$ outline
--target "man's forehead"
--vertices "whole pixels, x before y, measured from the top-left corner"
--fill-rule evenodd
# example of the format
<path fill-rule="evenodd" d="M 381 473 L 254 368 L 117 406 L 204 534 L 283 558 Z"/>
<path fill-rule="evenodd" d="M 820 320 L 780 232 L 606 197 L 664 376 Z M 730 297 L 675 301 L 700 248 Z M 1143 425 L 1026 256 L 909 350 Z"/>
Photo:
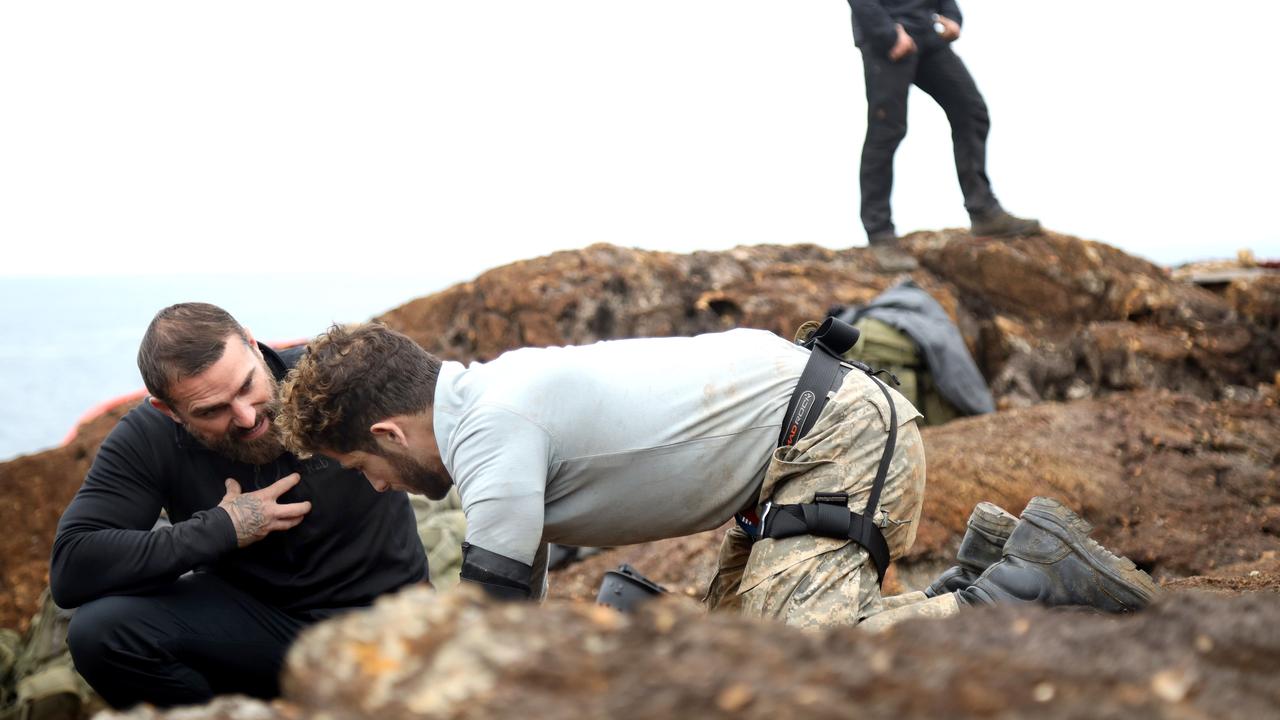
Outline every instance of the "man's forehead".
<path fill-rule="evenodd" d="M 175 403 L 186 408 L 226 400 L 240 389 L 250 375 L 265 371 L 265 363 L 237 336 L 232 336 L 228 341 L 222 356 L 212 365 L 196 375 L 179 378 L 173 382 L 169 393 Z"/>

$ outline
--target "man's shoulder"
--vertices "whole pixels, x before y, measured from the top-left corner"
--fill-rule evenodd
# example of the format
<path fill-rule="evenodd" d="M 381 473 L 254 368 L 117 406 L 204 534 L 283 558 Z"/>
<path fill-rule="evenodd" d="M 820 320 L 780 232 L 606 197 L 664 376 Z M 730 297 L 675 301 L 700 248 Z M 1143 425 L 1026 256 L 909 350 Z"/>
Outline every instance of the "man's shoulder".
<path fill-rule="evenodd" d="M 306 351 L 306 343 L 299 344 L 275 350 L 286 370 L 294 368 Z"/>

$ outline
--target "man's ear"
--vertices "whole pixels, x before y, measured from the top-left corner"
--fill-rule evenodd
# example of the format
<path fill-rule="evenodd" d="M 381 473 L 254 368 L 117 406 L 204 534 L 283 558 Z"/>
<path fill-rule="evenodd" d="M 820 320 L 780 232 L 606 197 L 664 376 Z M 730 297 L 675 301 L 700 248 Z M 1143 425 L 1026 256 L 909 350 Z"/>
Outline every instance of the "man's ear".
<path fill-rule="evenodd" d="M 175 422 L 181 424 L 182 421 L 175 411 L 165 402 L 153 396 L 148 396 L 148 403 L 154 408 L 167 416 Z"/>
<path fill-rule="evenodd" d="M 261 358 L 262 357 L 262 353 L 251 331 L 247 328 L 242 327 L 247 345 L 253 352 Z"/>
<path fill-rule="evenodd" d="M 373 424 L 370 428 L 370 432 L 374 435 L 375 440 L 380 444 L 387 443 L 405 448 L 409 447 L 408 446 L 407 438 L 399 423 L 389 420 L 385 420 Z"/>

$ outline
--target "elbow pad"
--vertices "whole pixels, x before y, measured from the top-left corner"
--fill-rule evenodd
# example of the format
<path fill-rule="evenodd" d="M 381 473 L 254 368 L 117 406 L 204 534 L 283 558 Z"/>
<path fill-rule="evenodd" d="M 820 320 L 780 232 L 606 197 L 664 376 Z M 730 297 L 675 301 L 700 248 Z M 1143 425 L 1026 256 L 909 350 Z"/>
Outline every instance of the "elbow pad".
<path fill-rule="evenodd" d="M 462 546 L 462 564 L 460 576 L 462 580 L 478 584 L 493 598 L 504 600 L 528 600 L 531 596 L 530 584 L 532 573 L 532 566 L 464 542 Z"/>

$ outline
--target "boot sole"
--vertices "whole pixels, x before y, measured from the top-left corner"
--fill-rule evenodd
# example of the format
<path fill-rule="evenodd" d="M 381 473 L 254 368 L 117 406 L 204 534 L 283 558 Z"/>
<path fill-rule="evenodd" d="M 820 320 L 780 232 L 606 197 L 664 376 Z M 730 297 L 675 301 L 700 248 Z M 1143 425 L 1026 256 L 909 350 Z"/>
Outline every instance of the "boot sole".
<path fill-rule="evenodd" d="M 971 514 L 966 526 L 975 528 L 990 536 L 997 536 L 1007 540 L 1017 523 L 1018 518 L 1002 508 L 991 503 L 985 501 L 977 504 Z"/>
<path fill-rule="evenodd" d="M 1087 536 L 1093 531 L 1093 526 L 1061 503 L 1051 498 L 1037 497 L 1031 500 L 1022 514 L 1022 518 L 1058 538 L 1089 563 L 1101 576 L 1106 578 L 1136 599 L 1136 603 L 1108 592 L 1115 600 L 1134 610 L 1139 610 L 1147 606 L 1160 592 L 1159 586 L 1148 574 L 1141 570 L 1128 558 L 1114 554 Z"/>

